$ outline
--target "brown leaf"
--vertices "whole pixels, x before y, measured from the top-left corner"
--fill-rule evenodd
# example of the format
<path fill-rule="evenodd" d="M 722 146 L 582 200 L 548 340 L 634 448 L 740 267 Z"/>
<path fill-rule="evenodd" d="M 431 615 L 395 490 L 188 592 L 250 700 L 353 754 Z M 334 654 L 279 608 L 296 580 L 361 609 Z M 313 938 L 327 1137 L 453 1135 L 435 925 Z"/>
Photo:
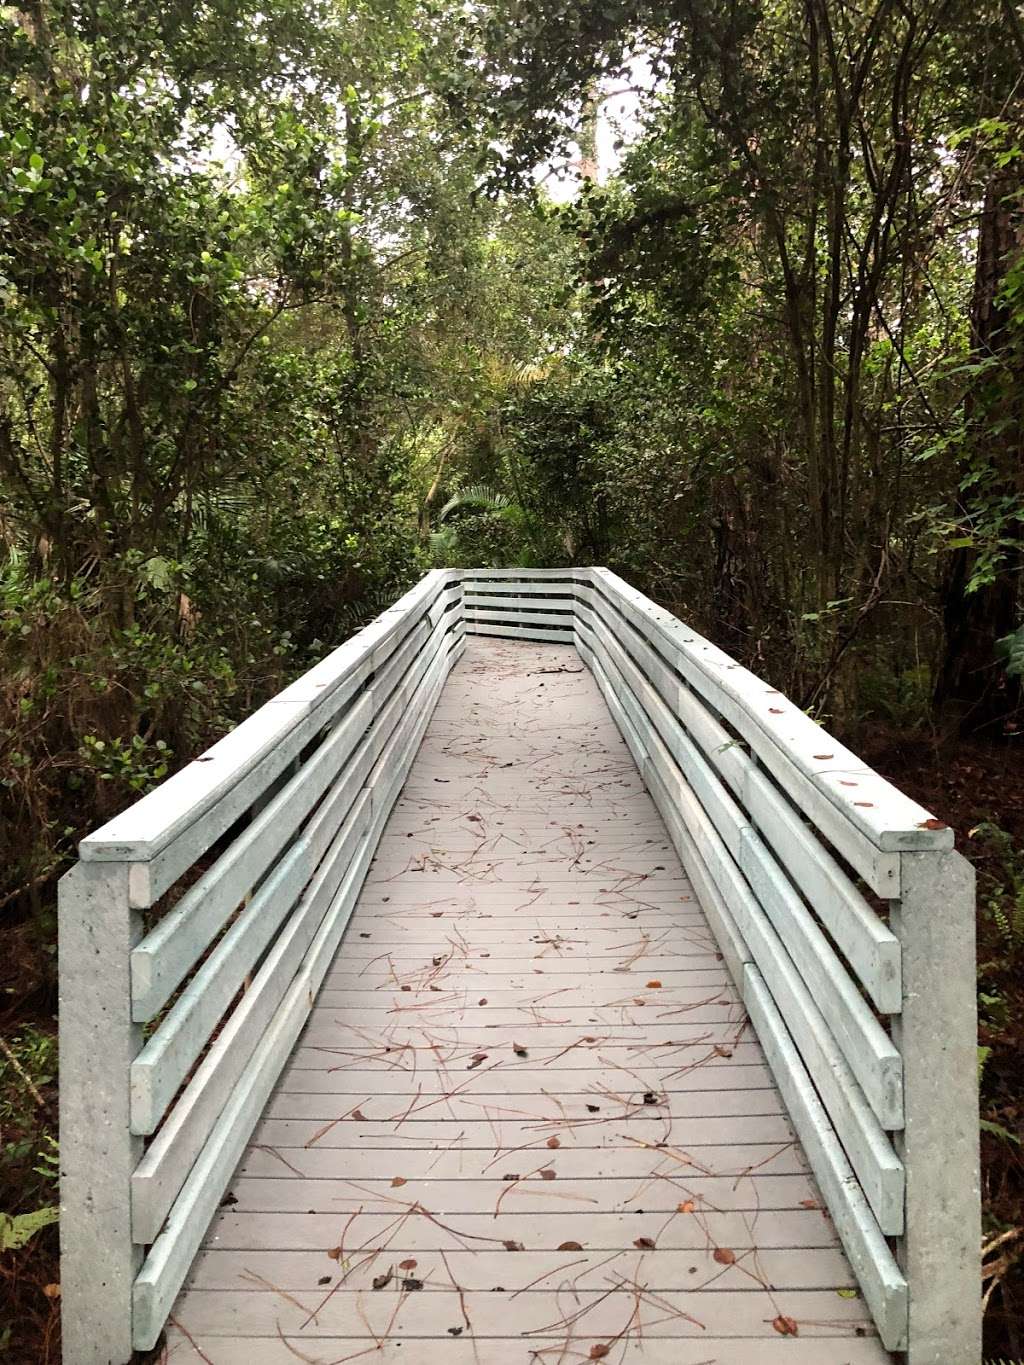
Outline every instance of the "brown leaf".
<path fill-rule="evenodd" d="M 383 1289 L 391 1282 L 394 1272 L 393 1267 L 390 1267 L 387 1272 L 374 1278 L 372 1282 L 372 1286 L 373 1290 L 378 1291 Z"/>
<path fill-rule="evenodd" d="M 771 1322 L 774 1329 L 779 1335 L 798 1337 L 798 1325 L 796 1321 L 790 1317 L 780 1314 Z"/>
<path fill-rule="evenodd" d="M 506 1250 L 512 1252 L 521 1252 L 525 1249 L 523 1244 L 510 1239 L 504 1241 L 503 1244 Z"/>
<path fill-rule="evenodd" d="M 556 1179 L 556 1171 L 552 1168 L 544 1168 L 539 1171 L 539 1173 L 542 1179 L 548 1181 Z"/>
<path fill-rule="evenodd" d="M 357 1108 L 351 1113 L 350 1117 L 355 1121 L 364 1122 L 368 1121 L 365 1115 L 361 1110 Z"/>
<path fill-rule="evenodd" d="M 402 1280 L 402 1288 L 407 1292 L 416 1292 L 423 1290 L 423 1281 L 416 1278 L 407 1277 Z"/>
<path fill-rule="evenodd" d="M 528 1054 L 526 1047 L 521 1044 L 513 1043 L 512 1045 L 515 1055 L 519 1057 L 526 1057 Z"/>
<path fill-rule="evenodd" d="M 831 754 L 817 754 L 813 755 L 814 759 L 818 761 L 827 761 L 832 759 L 835 756 Z"/>
<path fill-rule="evenodd" d="M 558 1251 L 580 1251 L 583 1249 L 581 1243 L 572 1240 L 561 1243 L 557 1249 Z"/>
<path fill-rule="evenodd" d="M 59 1283 L 49 1283 L 44 1285 L 42 1291 L 45 1297 L 52 1300 L 59 1298 L 61 1294 L 61 1287 Z"/>
<path fill-rule="evenodd" d="M 736 1254 L 730 1249 L 722 1247 L 716 1247 L 713 1253 L 713 1258 L 717 1263 L 728 1266 L 734 1264 L 736 1260 Z"/>
<path fill-rule="evenodd" d="M 873 807 L 874 803 L 867 801 L 858 801 L 853 803 L 859 807 L 864 807 L 866 808 Z"/>
<path fill-rule="evenodd" d="M 611 1353 L 611 1347 L 603 1343 L 596 1343 L 590 1348 L 589 1357 L 592 1360 L 598 1360 L 606 1358 Z"/>
<path fill-rule="evenodd" d="M 342 1249 L 341 1246 L 328 1249 L 326 1253 L 331 1260 L 340 1261 L 342 1254 Z"/>
<path fill-rule="evenodd" d="M 481 1052 L 472 1055 L 472 1059 L 467 1069 L 474 1069 L 480 1065 L 483 1061 L 487 1059 L 488 1054 Z"/>
<path fill-rule="evenodd" d="M 487 998 L 481 998 L 478 1002 L 479 1006 L 484 1006 L 488 1004 Z"/>
<path fill-rule="evenodd" d="M 403 1270 L 410 1270 L 415 1269 L 418 1264 L 416 1258 L 407 1258 L 399 1263 L 399 1268 Z"/>
<path fill-rule="evenodd" d="M 600 1106 L 591 1103 L 587 1103 L 586 1106 L 587 1110 L 592 1113 L 596 1113 L 600 1112 Z"/>
<path fill-rule="evenodd" d="M 819 1210 L 821 1206 L 815 1199 L 806 1199 L 801 1201 L 800 1202 L 800 1206 L 805 1209 L 812 1210 Z"/>
<path fill-rule="evenodd" d="M 556 1136 L 552 1136 L 547 1141 L 546 1145 L 548 1148 L 555 1149 L 560 1147 L 560 1141 Z"/>
<path fill-rule="evenodd" d="M 783 714 L 782 708 L 769 708 L 769 713 L 774 715 Z"/>
<path fill-rule="evenodd" d="M 713 1049 L 715 1054 L 723 1058 L 730 1058 L 732 1055 L 732 1050 L 720 1044 L 714 1044 Z"/>
<path fill-rule="evenodd" d="M 658 989 L 662 988 L 662 982 L 659 980 L 651 980 L 646 983 L 647 989 Z"/>
<path fill-rule="evenodd" d="M 654 1240 L 646 1236 L 642 1236 L 634 1240 L 634 1246 L 639 1249 L 646 1250 L 656 1249 Z"/>
<path fill-rule="evenodd" d="M 391 1181 L 391 1187 L 395 1188 L 403 1186 L 407 1183 L 407 1179 L 400 1176 L 395 1176 Z"/>
<path fill-rule="evenodd" d="M 945 822 L 933 817 L 919 823 L 918 828 L 930 830 L 941 830 L 948 827 Z"/>
<path fill-rule="evenodd" d="M 687 1200 L 677 1205 L 677 1211 L 681 1213 L 693 1213 L 695 1206 L 693 1201 Z"/>
<path fill-rule="evenodd" d="M 412 989 L 410 985 L 401 985 L 401 991 L 406 992 L 411 992 Z"/>

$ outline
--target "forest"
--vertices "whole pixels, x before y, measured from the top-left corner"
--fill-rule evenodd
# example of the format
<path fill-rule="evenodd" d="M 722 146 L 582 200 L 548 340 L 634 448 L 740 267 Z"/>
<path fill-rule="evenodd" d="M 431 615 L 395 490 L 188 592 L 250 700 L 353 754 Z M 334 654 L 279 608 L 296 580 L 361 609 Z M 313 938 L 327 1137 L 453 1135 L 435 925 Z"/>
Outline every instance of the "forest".
<path fill-rule="evenodd" d="M 87 831 L 149 790 L 390 603 L 429 567 L 604 564 L 730 651 L 950 824 L 977 870 L 986 1345 L 992 1359 L 1024 1359 L 1024 985 L 1024 13 L 1015 0 L 430 0 L 134 0 L 29 0 L 0 6 L 0 904 L 3 938 L 0 1023 L 0 1361 L 60 1360 L 56 1215 L 56 884 Z"/>

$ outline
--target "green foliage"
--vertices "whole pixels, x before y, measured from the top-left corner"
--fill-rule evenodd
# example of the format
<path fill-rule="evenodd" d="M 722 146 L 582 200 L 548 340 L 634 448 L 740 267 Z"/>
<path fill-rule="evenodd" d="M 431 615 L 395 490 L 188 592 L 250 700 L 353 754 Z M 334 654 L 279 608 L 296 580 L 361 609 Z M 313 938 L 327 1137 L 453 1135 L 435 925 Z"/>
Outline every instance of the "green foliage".
<path fill-rule="evenodd" d="M 985 821 L 971 830 L 971 837 L 989 849 L 991 864 L 986 869 L 987 877 L 984 895 L 984 909 L 996 931 L 997 939 L 1008 963 L 1017 962 L 1024 951 L 1024 851 L 1019 848 L 1010 834 L 992 821 Z"/>
<path fill-rule="evenodd" d="M 1011 634 L 998 640 L 996 646 L 996 654 L 1008 677 L 1015 678 L 1024 677 L 1024 624 Z"/>
<path fill-rule="evenodd" d="M 42 1229 L 59 1221 L 60 1206 L 51 1205 L 23 1214 L 11 1214 L 0 1212 L 0 1252 L 20 1249 Z"/>

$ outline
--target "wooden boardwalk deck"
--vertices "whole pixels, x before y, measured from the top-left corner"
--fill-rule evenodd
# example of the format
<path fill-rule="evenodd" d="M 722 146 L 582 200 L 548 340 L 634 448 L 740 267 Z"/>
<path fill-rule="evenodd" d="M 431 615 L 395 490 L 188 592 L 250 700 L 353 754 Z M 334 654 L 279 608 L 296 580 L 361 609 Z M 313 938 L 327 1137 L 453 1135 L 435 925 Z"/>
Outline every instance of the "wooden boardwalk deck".
<path fill-rule="evenodd" d="M 363 1358 L 387 1365 L 560 1365 L 598 1359 L 666 1365 L 873 1365 L 887 1361 L 712 938 L 661 822 L 589 673 L 569 647 L 475 638 L 448 683 L 315 1009 L 239 1169 L 169 1323 L 164 1357 L 178 1365 L 325 1365 Z"/>

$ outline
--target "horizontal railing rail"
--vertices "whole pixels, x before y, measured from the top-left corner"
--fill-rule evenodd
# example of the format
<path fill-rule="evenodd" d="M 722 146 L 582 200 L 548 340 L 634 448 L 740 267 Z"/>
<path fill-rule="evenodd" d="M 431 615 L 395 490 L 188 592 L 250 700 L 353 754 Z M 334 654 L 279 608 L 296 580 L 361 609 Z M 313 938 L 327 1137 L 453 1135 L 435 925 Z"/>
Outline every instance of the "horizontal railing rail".
<path fill-rule="evenodd" d="M 464 573 L 467 630 L 485 635 L 572 641 L 595 676 L 708 915 L 885 1347 L 905 1353 L 911 1365 L 975 1365 L 980 1357 L 980 1242 L 973 875 L 953 848 L 953 832 L 855 757 L 783 695 L 608 570 L 575 568 L 564 570 L 480 570 Z"/>
<path fill-rule="evenodd" d="M 154 1345 L 242 1152 L 306 1019 L 348 920 L 385 822 L 402 785 L 447 674 L 465 646 L 459 574 L 436 570 L 372 623 L 163 785 L 82 842 L 79 861 L 60 885 L 60 987 L 63 1355 L 70 1365 L 119 1365 Z"/>
<path fill-rule="evenodd" d="M 884 1343 L 914 1365 L 975 1365 L 980 1356 L 978 1151 L 972 876 L 948 829 L 861 762 L 779 693 L 606 569 L 434 571 L 380 617 L 162 786 L 82 843 L 81 860 L 62 881 L 60 937 L 62 1088 L 63 1310 L 67 1359 L 72 1365 L 119 1364 L 154 1343 L 336 950 L 388 813 L 403 783 L 441 688 L 469 633 L 574 645 L 595 677 L 707 913 Z"/>

